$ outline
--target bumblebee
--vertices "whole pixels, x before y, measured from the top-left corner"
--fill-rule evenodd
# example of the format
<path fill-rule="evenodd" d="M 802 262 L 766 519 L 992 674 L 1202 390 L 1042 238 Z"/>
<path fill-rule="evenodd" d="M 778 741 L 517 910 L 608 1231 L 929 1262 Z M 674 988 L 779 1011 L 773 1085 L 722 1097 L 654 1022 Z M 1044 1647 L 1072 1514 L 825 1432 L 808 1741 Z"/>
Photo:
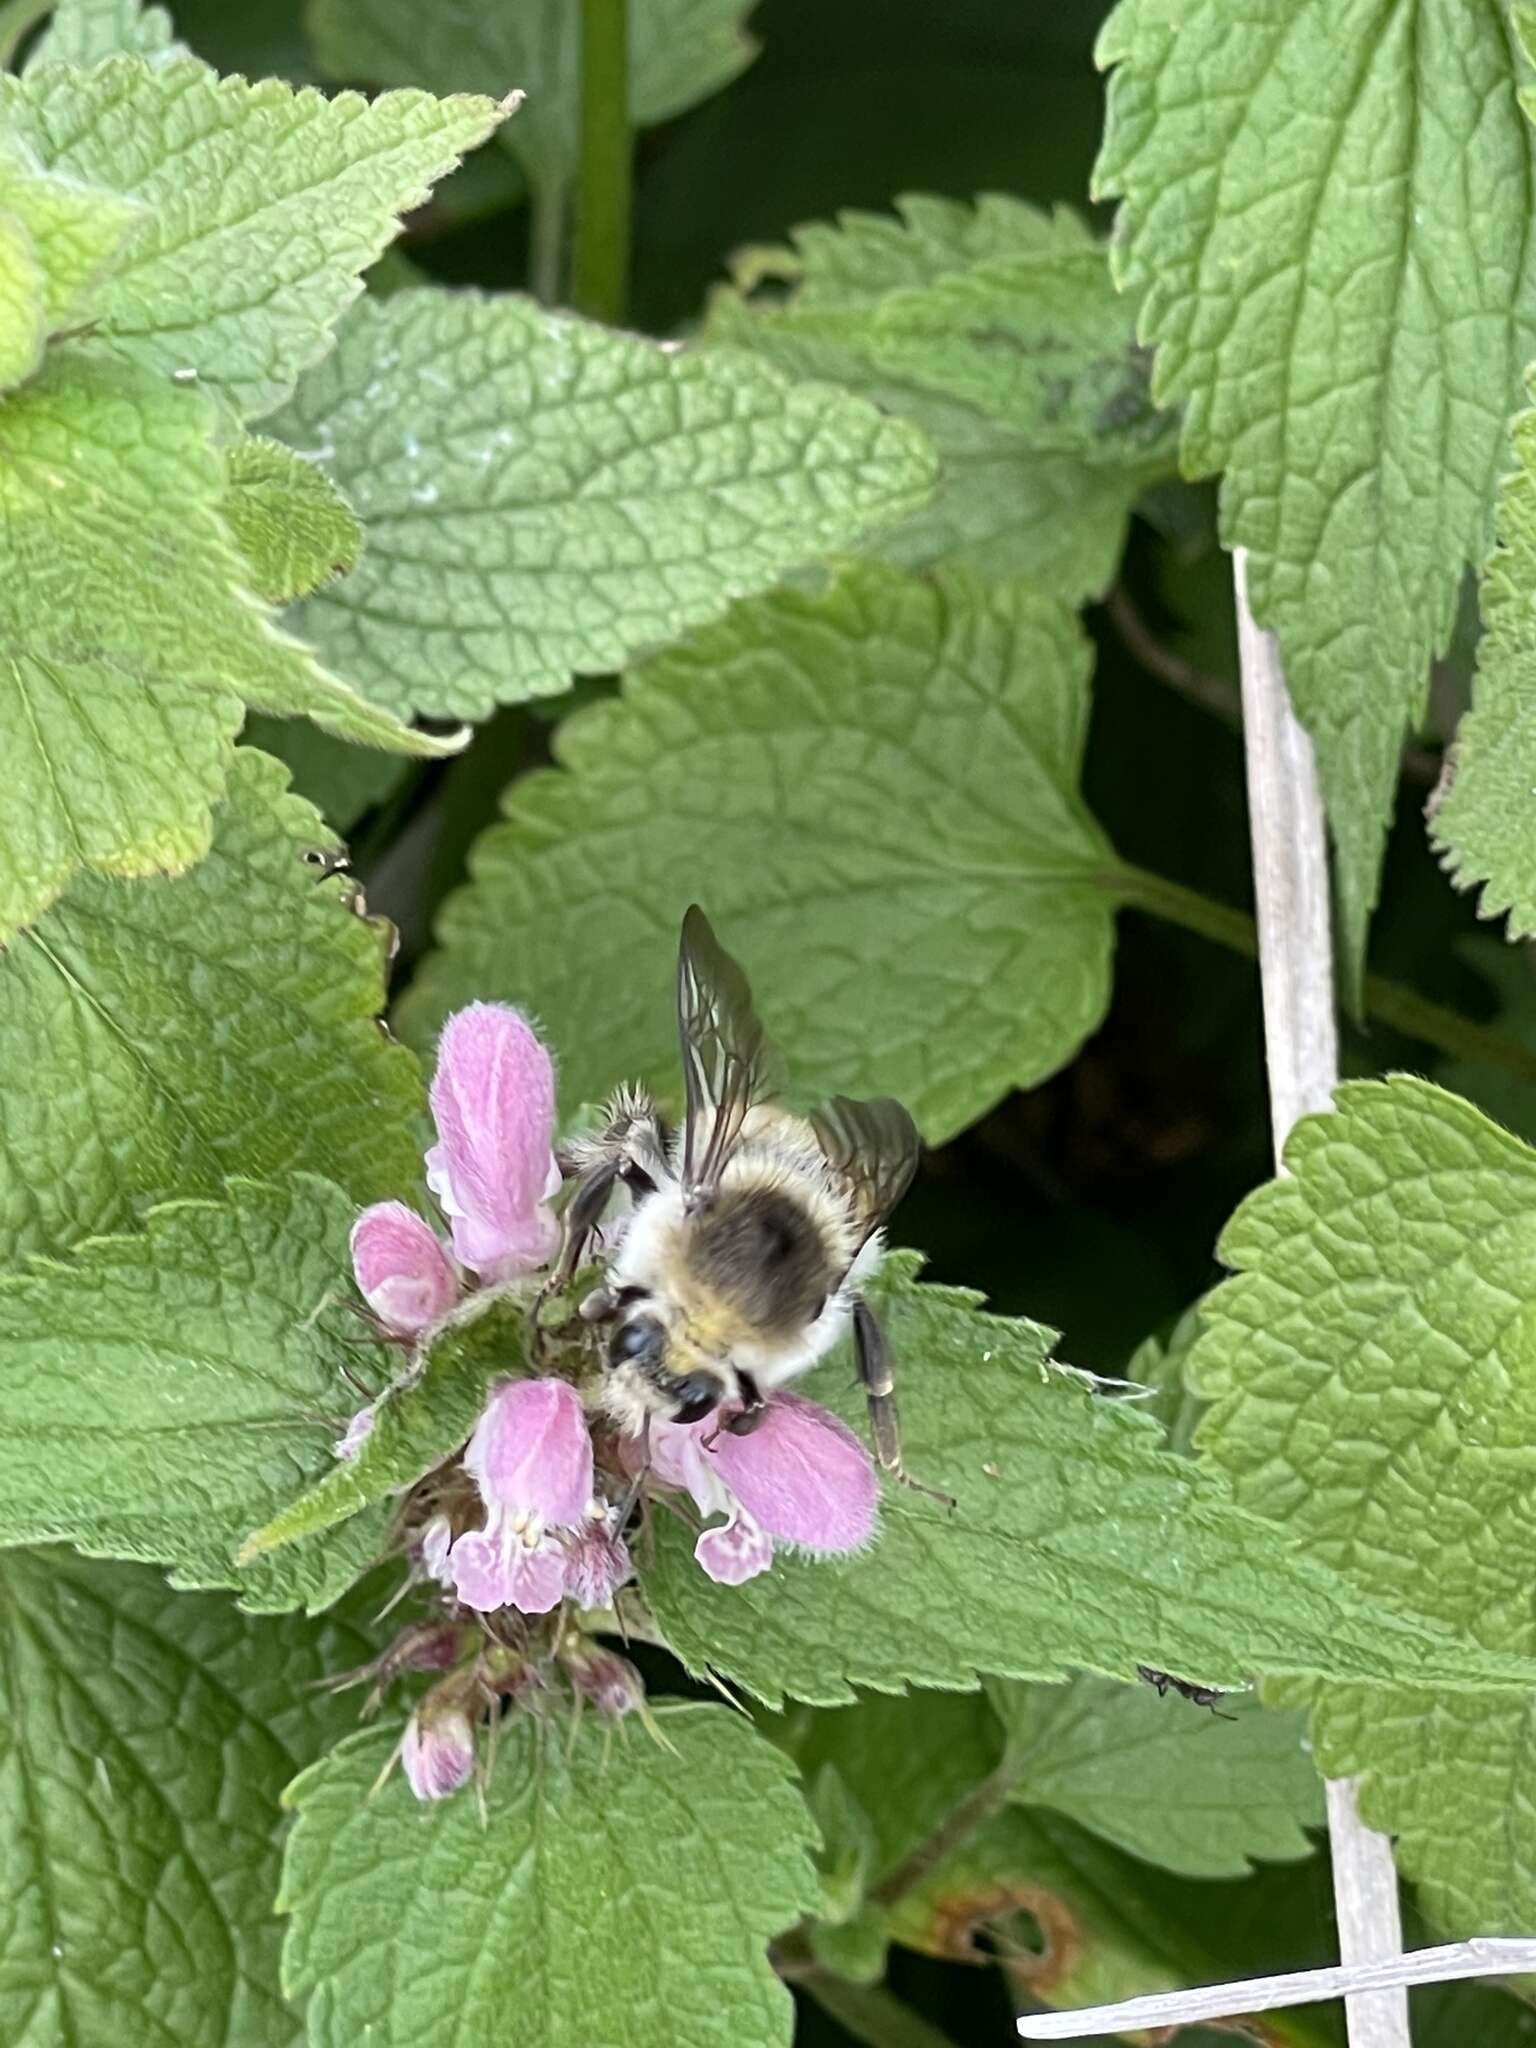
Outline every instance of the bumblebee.
<path fill-rule="evenodd" d="M 602 1129 L 570 1146 L 567 1166 L 577 1179 L 565 1213 L 565 1239 L 552 1284 L 564 1285 L 580 1264 L 617 1187 L 628 1189 L 632 1204 L 599 1286 L 581 1305 L 582 1316 L 605 1330 L 603 1406 L 625 1430 L 645 1432 L 652 1416 L 689 1424 L 723 1409 L 722 1428 L 744 1435 L 762 1421 L 767 1394 L 814 1366 L 850 1328 L 878 1463 L 911 1485 L 903 1467 L 890 1357 L 881 1327 L 862 1291 L 883 1256 L 883 1225 L 911 1182 L 921 1148 L 912 1118 L 895 1100 L 834 1097 L 806 1118 L 775 1103 L 777 1063 L 756 1014 L 746 976 L 718 942 L 704 913 L 693 905 L 682 922 L 676 1005 L 686 1100 L 683 1124 L 671 1133 L 645 1091 L 623 1087 L 606 1106 Z"/>

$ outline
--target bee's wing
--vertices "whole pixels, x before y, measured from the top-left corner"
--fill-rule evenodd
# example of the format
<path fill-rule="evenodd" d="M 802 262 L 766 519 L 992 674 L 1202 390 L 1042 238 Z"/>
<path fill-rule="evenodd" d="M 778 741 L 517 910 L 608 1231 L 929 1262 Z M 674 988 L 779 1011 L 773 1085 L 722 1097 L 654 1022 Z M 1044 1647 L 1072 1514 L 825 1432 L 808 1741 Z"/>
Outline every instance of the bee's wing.
<path fill-rule="evenodd" d="M 899 1102 L 887 1097 L 862 1101 L 835 1095 L 813 1112 L 809 1120 L 829 1166 L 848 1188 L 864 1227 L 864 1242 L 884 1222 L 909 1187 L 918 1163 L 921 1142 L 911 1116 Z"/>
<path fill-rule="evenodd" d="M 686 1103 L 683 1143 L 682 1186 L 686 1197 L 715 1187 L 739 1137 L 748 1109 L 768 1091 L 776 1058 L 757 1017 L 745 973 L 719 943 L 703 911 L 695 904 L 685 913 L 680 940 L 678 971 L 678 1018 Z"/>

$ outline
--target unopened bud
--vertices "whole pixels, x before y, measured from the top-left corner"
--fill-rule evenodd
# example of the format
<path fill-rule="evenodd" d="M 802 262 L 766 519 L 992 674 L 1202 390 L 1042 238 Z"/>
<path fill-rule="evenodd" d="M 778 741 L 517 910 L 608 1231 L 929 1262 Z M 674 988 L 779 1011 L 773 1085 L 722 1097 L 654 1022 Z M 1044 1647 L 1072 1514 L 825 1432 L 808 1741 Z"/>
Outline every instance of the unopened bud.
<path fill-rule="evenodd" d="M 473 1731 L 467 1715 L 457 1706 L 434 1712 L 430 1695 L 408 1722 L 400 1758 L 414 1796 L 426 1802 L 451 1795 L 467 1781 L 473 1771 L 475 1755 Z"/>
<path fill-rule="evenodd" d="M 592 1703 L 605 1718 L 616 1720 L 642 1708 L 645 1700 L 645 1688 L 639 1672 L 627 1658 L 600 1646 L 584 1642 L 570 1644 L 560 1652 L 560 1660 L 577 1694 Z"/>

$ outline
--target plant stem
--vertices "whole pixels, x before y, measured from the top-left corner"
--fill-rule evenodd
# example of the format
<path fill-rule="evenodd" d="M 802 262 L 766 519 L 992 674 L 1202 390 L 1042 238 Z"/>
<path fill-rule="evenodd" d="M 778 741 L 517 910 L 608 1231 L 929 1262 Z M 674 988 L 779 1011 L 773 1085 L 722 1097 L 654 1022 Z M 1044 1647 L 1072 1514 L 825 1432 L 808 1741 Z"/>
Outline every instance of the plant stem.
<path fill-rule="evenodd" d="M 1326 840 L 1323 808 L 1310 739 L 1291 708 L 1276 638 L 1258 627 L 1248 603 L 1245 549 L 1233 554 L 1250 818 L 1273 1137 L 1279 1171 L 1285 1142 L 1297 1117 L 1329 1105 L 1338 1074 Z M 1328 1829 L 1341 1959 L 1345 1965 L 1401 1958 L 1403 1946 L 1397 1879 L 1390 1838 L 1366 1826 L 1359 1813 L 1355 1780 L 1328 1780 Z M 1351 1993 L 1345 2000 L 1349 2048 L 1410 2048 L 1406 1989 Z"/>
<path fill-rule="evenodd" d="M 52 11 L 56 0 L 5 0 L 5 4 L 0 5 L 0 68 L 9 69 L 18 48 L 31 29 Z"/>
<path fill-rule="evenodd" d="M 862 1985 L 843 1979 L 817 1965 L 792 1972 L 789 1979 L 817 2002 L 852 2038 L 870 2048 L 956 2048 L 950 2037 L 914 2011 L 881 1985 Z"/>
<path fill-rule="evenodd" d="M 947 1814 L 937 1827 L 869 1893 L 869 1903 L 884 1907 L 891 1906 L 914 1889 L 937 1867 L 973 1836 L 1002 1808 L 1018 1776 L 1018 1769 L 1006 1759 Z"/>
<path fill-rule="evenodd" d="M 563 176 L 545 174 L 532 182 L 530 194 L 529 282 L 533 293 L 543 305 L 559 305 L 561 295 L 567 187 Z"/>
<path fill-rule="evenodd" d="M 626 304 L 629 264 L 632 152 L 628 100 L 628 0 L 581 0 L 581 136 L 571 292 L 572 303 L 588 316 L 614 324 L 622 320 Z"/>
<path fill-rule="evenodd" d="M 1476 1022 L 1385 977 L 1367 976 L 1364 985 L 1365 1008 L 1371 1017 L 1454 1057 L 1491 1066 L 1536 1083 L 1536 1052 L 1506 1033 Z M 1259 954 L 1259 935 L 1253 920 L 1245 913 L 1162 876 L 1129 866 L 1108 872 L 1102 884 L 1129 906 L 1159 916 L 1250 959 Z"/>

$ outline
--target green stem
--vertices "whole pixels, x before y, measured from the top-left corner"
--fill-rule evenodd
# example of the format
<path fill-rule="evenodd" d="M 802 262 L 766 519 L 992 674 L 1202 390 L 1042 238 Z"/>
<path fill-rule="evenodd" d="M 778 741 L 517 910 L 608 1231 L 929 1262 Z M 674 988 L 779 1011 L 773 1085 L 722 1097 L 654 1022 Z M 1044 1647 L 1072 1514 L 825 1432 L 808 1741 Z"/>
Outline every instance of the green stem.
<path fill-rule="evenodd" d="M 581 0 L 581 135 L 571 293 L 572 304 L 587 315 L 614 325 L 623 319 L 629 268 L 632 148 L 628 104 L 628 0 Z"/>
<path fill-rule="evenodd" d="M 845 1980 L 826 1970 L 814 1967 L 793 1973 L 790 1980 L 806 1992 L 853 2039 L 869 2048 L 955 2048 L 952 2038 L 927 2021 L 881 1985 L 862 1985 Z"/>
<path fill-rule="evenodd" d="M 0 68 L 9 69 L 19 46 L 32 28 L 53 10 L 55 0 L 5 0 L 5 4 L 0 5 Z"/>
<path fill-rule="evenodd" d="M 1018 1768 L 1007 1759 L 958 1803 L 932 1832 L 868 1894 L 870 1903 L 889 1908 L 917 1887 L 935 1869 L 975 1835 L 1003 1807 L 1018 1776 Z"/>
<path fill-rule="evenodd" d="M 529 279 L 532 291 L 543 305 L 552 306 L 560 304 L 567 190 L 564 177 L 545 175 L 533 182 L 531 193 Z"/>
<path fill-rule="evenodd" d="M 1496 1067 L 1524 1080 L 1536 1082 L 1536 1052 L 1495 1028 L 1474 1022 L 1400 984 L 1378 976 L 1368 976 L 1363 987 L 1366 1012 L 1376 1020 L 1456 1058 Z M 1257 935 L 1253 920 L 1243 912 L 1148 871 L 1123 866 L 1101 876 L 1102 885 L 1128 906 L 1154 914 L 1249 958 L 1257 957 Z"/>

